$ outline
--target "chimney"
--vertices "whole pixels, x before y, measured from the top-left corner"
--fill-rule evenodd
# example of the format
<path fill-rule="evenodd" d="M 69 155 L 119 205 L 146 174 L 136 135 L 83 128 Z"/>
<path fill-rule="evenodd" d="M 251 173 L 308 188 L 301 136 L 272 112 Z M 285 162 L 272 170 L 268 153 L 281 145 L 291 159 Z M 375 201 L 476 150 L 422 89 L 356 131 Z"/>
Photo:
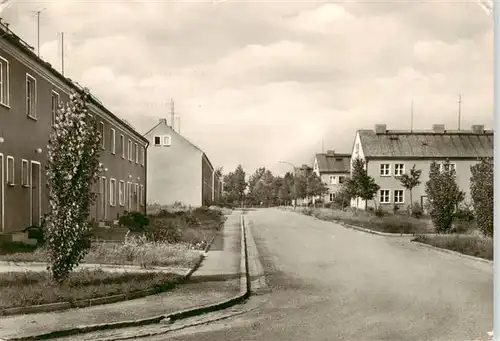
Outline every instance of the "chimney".
<path fill-rule="evenodd" d="M 432 130 L 436 133 L 444 133 L 445 131 L 445 125 L 443 124 L 435 124 L 432 126 Z"/>
<path fill-rule="evenodd" d="M 159 121 L 160 124 L 164 124 L 167 125 L 167 119 L 165 118 L 160 118 Z"/>
<path fill-rule="evenodd" d="M 327 150 L 327 155 L 335 155 L 335 150 Z"/>
<path fill-rule="evenodd" d="M 472 125 L 471 130 L 473 134 L 484 134 L 484 125 Z"/>
<path fill-rule="evenodd" d="M 378 134 L 385 134 L 387 130 L 387 128 L 386 124 L 376 124 L 375 127 L 375 133 Z"/>

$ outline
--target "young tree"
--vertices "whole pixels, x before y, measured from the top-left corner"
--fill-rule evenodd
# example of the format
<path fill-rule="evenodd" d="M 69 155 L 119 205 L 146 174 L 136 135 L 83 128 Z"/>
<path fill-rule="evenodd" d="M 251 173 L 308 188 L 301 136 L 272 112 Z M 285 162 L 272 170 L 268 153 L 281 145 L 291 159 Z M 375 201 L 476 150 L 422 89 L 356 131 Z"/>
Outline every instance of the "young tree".
<path fill-rule="evenodd" d="M 231 172 L 224 177 L 224 189 L 225 195 L 228 201 L 232 203 L 236 201 L 242 206 L 245 196 L 245 192 L 247 185 L 245 178 L 246 174 L 241 165 L 238 165 L 234 172 Z"/>
<path fill-rule="evenodd" d="M 493 237 L 494 227 L 493 229 L 494 191 L 494 185 L 493 160 L 490 158 L 482 158 L 479 163 L 471 167 L 471 171 L 472 175 L 470 181 L 470 189 L 477 223 L 478 227 L 485 236 Z"/>
<path fill-rule="evenodd" d="M 410 203 L 409 208 L 410 208 L 408 213 L 411 214 L 413 207 L 413 201 L 412 192 L 413 188 L 414 188 L 421 184 L 420 177 L 422 173 L 422 170 L 416 169 L 415 163 L 411 169 L 409 174 L 406 173 L 400 176 L 399 179 L 401 184 L 405 189 L 409 191 L 410 195 Z"/>
<path fill-rule="evenodd" d="M 307 192 L 307 196 L 312 197 L 316 197 L 320 196 L 321 197 L 328 192 L 328 188 L 327 187 L 323 182 L 320 177 L 318 177 L 316 173 L 312 172 L 308 175 L 307 187 L 306 192 Z"/>
<path fill-rule="evenodd" d="M 428 198 L 430 217 L 438 233 L 446 233 L 452 228 L 454 216 L 457 209 L 458 205 L 464 198 L 464 193 L 460 190 L 456 181 L 456 175 L 455 170 L 450 167 L 449 161 L 446 161 L 443 165 L 443 171 L 441 171 L 440 167 L 434 160 L 430 166 L 429 179 L 426 183 L 426 187 L 425 191 Z"/>
<path fill-rule="evenodd" d="M 86 236 L 90 230 L 89 216 L 91 207 L 95 199 L 93 191 L 93 186 L 97 181 L 101 166 L 99 162 L 100 145 L 101 137 L 96 128 L 96 122 L 87 107 L 89 92 L 85 89 L 82 94 L 72 93 L 66 106 L 58 109 L 53 130 L 50 135 L 48 146 L 47 177 L 47 183 L 49 190 L 49 210 L 46 220 L 47 235 L 46 242 L 49 252 L 49 270 L 53 279 L 58 283 L 62 283 L 85 256 L 90 245 Z"/>
<path fill-rule="evenodd" d="M 363 159 L 357 158 L 353 160 L 351 177 L 346 180 L 345 184 L 346 192 L 350 194 L 352 198 L 356 198 L 356 210 L 359 204 L 359 198 L 365 201 L 365 209 L 368 200 L 374 200 L 375 208 L 376 208 L 375 196 L 378 191 L 380 187 L 376 184 L 374 179 L 368 175 L 364 167 L 365 163 Z"/>
<path fill-rule="evenodd" d="M 258 167 L 252 175 L 250 175 L 248 183 L 248 197 L 253 204 L 259 204 L 262 200 L 262 190 L 259 188 L 262 186 L 257 186 L 266 171 L 266 167 Z"/>

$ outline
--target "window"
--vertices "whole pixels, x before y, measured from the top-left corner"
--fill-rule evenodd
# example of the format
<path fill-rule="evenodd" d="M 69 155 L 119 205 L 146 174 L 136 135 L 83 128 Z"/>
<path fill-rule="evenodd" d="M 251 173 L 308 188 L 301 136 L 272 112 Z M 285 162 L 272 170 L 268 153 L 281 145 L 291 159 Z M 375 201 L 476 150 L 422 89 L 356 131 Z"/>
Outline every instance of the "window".
<path fill-rule="evenodd" d="M 134 146 L 135 152 L 135 163 L 138 164 L 139 162 L 139 150 L 138 145 L 136 142 Z"/>
<path fill-rule="evenodd" d="M 36 79 L 28 74 L 26 74 L 26 112 L 27 116 L 32 118 L 35 119 L 37 118 L 36 107 Z"/>
<path fill-rule="evenodd" d="M 388 190 L 380 190 L 379 195 L 379 200 L 381 204 L 385 204 L 390 203 L 390 191 Z"/>
<path fill-rule="evenodd" d="M 25 159 L 21 160 L 21 178 L 22 180 L 21 185 L 25 187 L 28 187 L 29 185 L 29 165 L 28 160 L 23 160 Z"/>
<path fill-rule="evenodd" d="M 4 105 L 9 106 L 10 98 L 10 89 L 9 91 L 10 83 L 10 77 L 9 62 L 5 59 L 1 57 L 0 58 L 0 103 Z"/>
<path fill-rule="evenodd" d="M 390 176 L 390 164 L 381 164 L 380 167 L 380 175 L 383 176 Z"/>
<path fill-rule="evenodd" d="M 343 184 L 345 181 L 345 176 L 339 176 L 339 184 Z"/>
<path fill-rule="evenodd" d="M 164 136 L 163 137 L 163 146 L 170 146 L 171 144 L 171 137 L 167 135 L 166 135 Z"/>
<path fill-rule="evenodd" d="M 141 207 L 142 206 L 144 206 L 144 185 L 140 185 L 140 193 L 139 198 Z"/>
<path fill-rule="evenodd" d="M 55 125 L 56 121 L 57 109 L 58 111 L 60 100 L 60 96 L 57 92 L 53 91 L 52 90 L 51 104 L 52 114 L 51 121 L 52 125 Z"/>
<path fill-rule="evenodd" d="M 335 194 L 334 193 L 330 193 L 329 196 L 329 200 L 332 201 L 334 200 Z"/>
<path fill-rule="evenodd" d="M 122 158 L 125 159 L 125 141 L 124 136 L 122 133 L 120 136 L 120 143 L 122 154 Z"/>
<path fill-rule="evenodd" d="M 111 128 L 110 131 L 110 144 L 111 152 L 112 154 L 116 154 L 116 133 L 115 129 Z"/>
<path fill-rule="evenodd" d="M 358 154 L 359 154 L 359 147 L 360 149 L 359 143 L 356 143 L 355 148 L 355 153 Z"/>
<path fill-rule="evenodd" d="M 404 174 L 405 169 L 404 164 L 395 164 L 394 175 L 396 176 L 400 176 Z"/>
<path fill-rule="evenodd" d="M 100 122 L 100 130 L 99 130 L 101 137 L 101 142 L 102 148 L 104 151 L 105 147 L 105 126 L 103 122 Z"/>
<path fill-rule="evenodd" d="M 394 203 L 397 204 L 404 204 L 404 190 L 394 190 Z"/>
<path fill-rule="evenodd" d="M 145 148 L 141 146 L 141 165 L 144 166 L 145 164 Z"/>
<path fill-rule="evenodd" d="M 124 181 L 119 181 L 119 196 L 118 194 L 119 200 L 119 205 L 123 207 L 125 202 L 125 185 Z"/>
<path fill-rule="evenodd" d="M 110 206 L 116 206 L 116 180 L 112 178 L 110 180 L 110 185 L 109 202 Z"/>
<path fill-rule="evenodd" d="M 128 200 L 128 205 L 127 205 L 129 210 L 132 209 L 133 198 L 133 194 L 132 192 L 133 188 L 133 184 L 131 182 L 127 182 L 127 186 Z"/>
<path fill-rule="evenodd" d="M 6 180 L 8 185 L 14 185 L 15 166 L 14 159 L 12 156 L 7 156 L 7 172 L 6 174 L 7 178 Z"/>
<path fill-rule="evenodd" d="M 336 178 L 335 176 L 331 176 L 329 177 L 330 183 L 330 184 L 334 184 L 338 183 L 336 182 Z"/>
<path fill-rule="evenodd" d="M 132 161 L 132 145 L 133 147 L 132 142 L 129 138 L 128 143 L 128 160 L 131 161 Z"/>
<path fill-rule="evenodd" d="M 441 172 L 445 171 L 449 171 L 453 170 L 456 171 L 456 164 L 451 164 L 453 163 L 448 164 L 442 163 L 444 164 L 440 164 L 440 170 Z"/>
<path fill-rule="evenodd" d="M 160 146 L 161 144 L 161 137 L 159 136 L 155 136 L 154 139 L 154 145 L 156 146 Z"/>

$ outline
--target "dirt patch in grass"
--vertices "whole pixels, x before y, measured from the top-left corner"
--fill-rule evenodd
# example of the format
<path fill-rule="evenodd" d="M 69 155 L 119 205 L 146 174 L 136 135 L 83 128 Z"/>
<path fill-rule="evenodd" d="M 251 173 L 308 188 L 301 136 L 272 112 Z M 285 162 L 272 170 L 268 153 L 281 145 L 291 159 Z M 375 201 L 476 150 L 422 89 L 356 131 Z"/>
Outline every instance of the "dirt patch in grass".
<path fill-rule="evenodd" d="M 193 249 L 190 245 L 184 244 L 148 243 L 133 239 L 123 243 L 94 243 L 89 252 L 82 263 L 98 264 L 131 265 L 141 266 L 145 268 L 163 266 L 167 266 L 189 268 L 193 267 L 199 260 L 201 256 L 200 251 Z M 31 253 L 16 253 L 0 255 L 0 260 L 4 261 L 27 262 L 48 262 L 48 252 L 43 248 L 39 248 Z"/>
<path fill-rule="evenodd" d="M 418 234 L 429 233 L 433 233 L 433 227 L 429 220 L 425 219 L 418 219 L 400 214 L 392 214 L 388 213 L 384 216 L 378 218 L 374 213 L 359 210 L 356 212 L 349 210 L 344 211 L 335 209 L 319 208 L 303 208 L 295 210 L 306 215 L 313 216 L 319 219 L 329 221 L 338 221 L 380 232 L 391 233 Z"/>
<path fill-rule="evenodd" d="M 493 239 L 477 235 L 444 235 L 440 236 L 418 236 L 412 240 L 441 248 L 459 252 L 468 255 L 478 257 L 489 260 L 493 260 Z"/>
<path fill-rule="evenodd" d="M 15 272 L 3 273 L 0 279 L 0 309 L 61 302 L 73 302 L 78 300 L 89 299 L 120 294 L 132 293 L 132 292 L 155 288 L 162 292 L 180 282 L 181 276 L 175 274 L 165 273 L 108 273 L 101 270 L 83 270 L 73 272 L 65 283 L 61 285 L 54 284 L 50 279 L 48 272 Z"/>

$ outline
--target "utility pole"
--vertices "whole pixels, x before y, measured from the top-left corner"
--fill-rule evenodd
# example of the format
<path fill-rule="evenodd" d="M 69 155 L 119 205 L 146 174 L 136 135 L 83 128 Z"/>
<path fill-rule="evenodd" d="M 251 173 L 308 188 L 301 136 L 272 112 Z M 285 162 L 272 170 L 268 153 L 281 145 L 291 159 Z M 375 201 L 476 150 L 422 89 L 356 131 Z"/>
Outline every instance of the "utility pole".
<path fill-rule="evenodd" d="M 175 115 L 174 102 L 172 98 L 171 101 L 171 125 L 170 125 L 173 130 L 174 128 L 174 119 Z"/>
<path fill-rule="evenodd" d="M 461 109 L 462 99 L 461 101 L 462 97 L 460 93 L 459 95 L 458 106 L 458 129 L 460 132 L 461 126 Z"/>
<path fill-rule="evenodd" d="M 64 75 L 64 32 L 61 32 L 61 54 L 62 72 L 63 77 Z"/>
<path fill-rule="evenodd" d="M 414 103 L 412 99 L 411 104 L 411 117 L 410 128 L 410 132 L 413 132 L 413 127 L 414 111 Z"/>
<path fill-rule="evenodd" d="M 40 14 L 47 8 L 43 8 L 43 9 L 34 12 L 34 13 L 37 17 L 37 47 L 38 57 L 40 57 Z"/>
<path fill-rule="evenodd" d="M 324 154 L 324 140 L 322 140 L 322 154 Z"/>
<path fill-rule="evenodd" d="M 180 127 L 181 119 L 178 115 L 177 117 L 177 125 L 178 129 L 177 127 L 177 131 L 180 135 L 181 132 Z"/>

